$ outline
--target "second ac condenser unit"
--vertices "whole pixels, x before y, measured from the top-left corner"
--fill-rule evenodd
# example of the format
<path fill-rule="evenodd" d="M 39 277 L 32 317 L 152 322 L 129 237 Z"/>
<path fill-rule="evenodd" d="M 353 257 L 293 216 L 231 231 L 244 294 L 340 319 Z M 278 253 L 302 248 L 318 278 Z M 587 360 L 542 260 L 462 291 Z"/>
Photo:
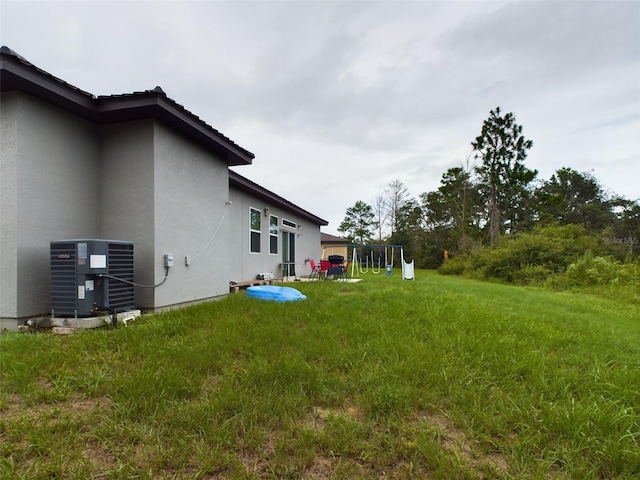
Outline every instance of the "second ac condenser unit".
<path fill-rule="evenodd" d="M 83 317 L 93 316 L 100 312 L 116 313 L 134 309 L 134 277 L 133 246 L 132 242 L 94 239 L 81 239 L 77 240 L 64 240 L 51 242 L 50 249 L 51 289 L 51 307 L 53 316 L 62 317 L 66 316 Z"/>

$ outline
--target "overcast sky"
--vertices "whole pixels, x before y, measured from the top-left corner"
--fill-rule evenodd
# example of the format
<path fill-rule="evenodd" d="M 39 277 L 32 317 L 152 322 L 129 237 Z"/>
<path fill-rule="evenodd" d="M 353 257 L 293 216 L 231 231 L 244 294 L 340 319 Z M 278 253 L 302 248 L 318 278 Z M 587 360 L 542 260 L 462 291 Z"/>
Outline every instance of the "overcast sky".
<path fill-rule="evenodd" d="M 561 166 L 592 173 L 608 191 L 633 199 L 640 198 L 640 1 L 341 1 L 112 1 L 106 2 L 0 1 L 1 43 L 54 76 L 95 95 L 117 94 L 162 87 L 167 95 L 256 156 L 253 165 L 233 169 L 331 223 L 322 230 L 335 235 L 347 209 L 360 200 L 369 203 L 395 179 L 404 182 L 413 198 L 437 188 L 442 174 L 450 167 L 463 166 L 472 153 L 471 145 L 492 108 L 514 113 L 526 137 L 535 142 L 525 163 L 546 180 Z"/>

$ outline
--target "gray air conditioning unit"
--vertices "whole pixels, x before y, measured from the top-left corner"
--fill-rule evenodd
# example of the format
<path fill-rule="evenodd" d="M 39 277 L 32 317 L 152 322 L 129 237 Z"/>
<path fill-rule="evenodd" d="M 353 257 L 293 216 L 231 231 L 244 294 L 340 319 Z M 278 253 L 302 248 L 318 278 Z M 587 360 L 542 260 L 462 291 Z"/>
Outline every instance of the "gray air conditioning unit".
<path fill-rule="evenodd" d="M 51 293 L 52 317 L 85 317 L 94 316 L 99 312 L 117 313 L 134 309 L 134 276 L 133 243 L 122 241 L 91 239 L 53 241 L 50 245 Z"/>

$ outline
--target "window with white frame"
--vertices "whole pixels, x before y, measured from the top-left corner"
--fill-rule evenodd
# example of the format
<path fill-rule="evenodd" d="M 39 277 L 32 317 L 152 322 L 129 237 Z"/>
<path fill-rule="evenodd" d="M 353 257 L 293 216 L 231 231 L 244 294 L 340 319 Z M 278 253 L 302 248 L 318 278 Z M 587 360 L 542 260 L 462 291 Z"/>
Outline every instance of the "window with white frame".
<path fill-rule="evenodd" d="M 271 215 L 269 219 L 269 236 L 270 234 L 269 253 L 272 254 L 278 254 L 278 217 Z"/>
<path fill-rule="evenodd" d="M 261 211 L 254 208 L 250 208 L 250 253 L 261 253 Z"/>

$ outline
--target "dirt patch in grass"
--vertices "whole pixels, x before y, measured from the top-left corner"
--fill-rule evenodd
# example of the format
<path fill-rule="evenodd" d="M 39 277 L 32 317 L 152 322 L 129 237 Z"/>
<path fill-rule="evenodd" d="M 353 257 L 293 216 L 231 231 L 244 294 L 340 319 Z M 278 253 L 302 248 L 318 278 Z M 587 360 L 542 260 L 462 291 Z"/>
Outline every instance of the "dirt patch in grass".
<path fill-rule="evenodd" d="M 357 421 L 361 421 L 363 417 L 363 413 L 359 407 L 353 405 L 342 408 L 335 408 L 313 407 L 302 423 L 308 428 L 319 431 L 323 429 L 331 417 L 332 418 L 348 418 Z"/>
<path fill-rule="evenodd" d="M 331 478 L 336 469 L 337 460 L 334 458 L 330 458 L 322 456 L 316 456 L 314 459 L 313 464 L 305 470 L 303 478 L 308 479 L 323 480 L 327 480 Z"/>
<path fill-rule="evenodd" d="M 441 412 L 434 412 L 432 413 L 424 413 L 419 416 L 419 421 L 426 423 L 438 434 L 440 443 L 443 449 L 460 459 L 465 466 L 481 474 L 481 472 L 496 472 L 502 474 L 509 472 L 509 464 L 506 457 L 498 452 L 485 452 L 468 436 L 462 428 L 454 424 L 446 415 Z M 492 477 L 483 475 L 479 478 L 490 478 Z"/>
<path fill-rule="evenodd" d="M 13 394 L 8 399 L 5 406 L 0 412 L 0 420 L 7 423 L 9 430 L 12 422 L 22 425 L 32 425 L 36 428 L 45 431 L 64 431 L 70 422 L 87 425 L 82 427 L 74 433 L 79 434 L 74 440 L 70 440 L 67 447 L 76 452 L 78 448 L 82 449 L 82 456 L 95 472 L 102 472 L 115 468 L 117 464 L 117 460 L 110 451 L 92 438 L 87 430 L 97 422 L 93 420 L 81 420 L 81 418 L 89 418 L 103 411 L 111 409 L 111 401 L 108 397 L 88 398 L 73 396 L 62 401 L 43 402 L 32 404 L 28 403 L 19 394 Z M 23 467 L 28 470 L 31 464 L 35 467 L 36 463 L 41 461 L 41 457 L 33 457 L 28 453 L 35 448 L 39 448 L 32 439 L 8 436 L 1 440 L 12 444 L 12 450 L 16 450 L 18 456 L 25 454 L 27 458 L 23 460 Z M 39 387 L 50 388 L 49 384 L 43 383 Z"/>
<path fill-rule="evenodd" d="M 0 420 L 13 417 L 20 411 L 26 407 L 26 404 L 20 395 L 16 394 L 12 394 L 6 399 L 4 408 L 0 408 Z"/>
<path fill-rule="evenodd" d="M 63 401 L 58 401 L 28 405 L 22 397 L 17 394 L 12 394 L 7 401 L 5 408 L 0 410 L 0 419 L 4 419 L 15 418 L 20 416 L 28 418 L 54 418 L 61 412 L 78 415 L 90 415 L 99 410 L 110 409 L 111 401 L 108 397 L 92 398 L 73 397 Z"/>
<path fill-rule="evenodd" d="M 240 461 L 248 473 L 259 476 L 257 478 L 272 478 L 274 465 L 277 464 L 277 451 L 279 438 L 275 433 L 271 433 L 265 441 L 260 451 L 252 450 L 243 451 L 238 455 Z M 335 472 L 339 460 L 335 458 L 316 453 L 313 457 L 305 460 L 301 459 L 291 460 L 288 464 L 295 465 L 297 461 L 301 479 L 329 480 Z"/>

